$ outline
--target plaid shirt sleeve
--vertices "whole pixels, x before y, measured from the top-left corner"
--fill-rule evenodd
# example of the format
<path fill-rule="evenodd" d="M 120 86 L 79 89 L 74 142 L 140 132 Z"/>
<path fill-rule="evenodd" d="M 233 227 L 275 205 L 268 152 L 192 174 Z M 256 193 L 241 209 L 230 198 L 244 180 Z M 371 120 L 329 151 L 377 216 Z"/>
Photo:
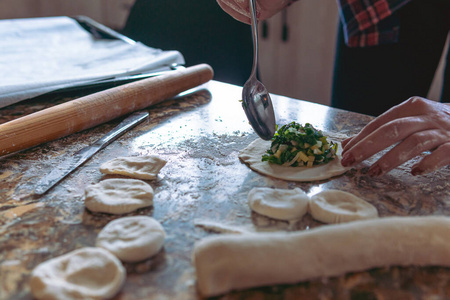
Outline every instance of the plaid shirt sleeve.
<path fill-rule="evenodd" d="M 361 47 L 374 46 L 384 44 L 394 43 L 398 41 L 399 29 L 399 22 L 395 16 L 389 18 L 395 11 L 412 0 L 338 0 L 340 17 L 343 25 L 345 41 L 349 47 Z"/>

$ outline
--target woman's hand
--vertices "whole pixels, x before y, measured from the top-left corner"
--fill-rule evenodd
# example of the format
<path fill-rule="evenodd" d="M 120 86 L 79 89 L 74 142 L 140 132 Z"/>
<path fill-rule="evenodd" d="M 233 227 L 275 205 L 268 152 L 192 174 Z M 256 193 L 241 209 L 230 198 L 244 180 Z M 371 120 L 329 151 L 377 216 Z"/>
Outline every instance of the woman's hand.
<path fill-rule="evenodd" d="M 425 174 L 450 164 L 450 105 L 444 104 L 418 97 L 413 97 L 392 108 L 372 121 L 357 135 L 342 142 L 343 151 L 342 165 L 348 167 L 354 165 L 391 146 L 396 145 L 385 154 L 369 168 L 369 175 L 376 176 L 384 174 L 425 151 L 432 151 L 412 167 L 411 174 L 416 175 Z"/>
<path fill-rule="evenodd" d="M 221 8 L 235 19 L 245 23 L 250 24 L 249 1 L 247 0 L 217 0 L 217 1 Z M 269 18 L 289 5 L 293 0 L 253 0 L 256 1 L 256 10 L 257 20 L 263 20 Z"/>

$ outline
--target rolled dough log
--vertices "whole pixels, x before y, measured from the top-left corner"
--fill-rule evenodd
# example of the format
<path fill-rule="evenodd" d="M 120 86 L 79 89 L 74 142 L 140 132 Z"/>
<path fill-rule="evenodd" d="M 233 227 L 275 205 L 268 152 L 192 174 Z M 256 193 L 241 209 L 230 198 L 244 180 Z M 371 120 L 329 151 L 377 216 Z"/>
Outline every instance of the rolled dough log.
<path fill-rule="evenodd" d="M 31 292 L 35 298 L 48 300 L 55 299 L 106 299 L 111 298 L 117 294 L 121 289 L 126 278 L 126 272 L 120 261 L 112 254 L 104 249 L 91 247 L 86 247 L 71 252 L 44 262 L 38 265 L 31 273 L 30 286 Z"/>
<path fill-rule="evenodd" d="M 232 290 L 279 284 L 290 284 L 322 277 L 337 276 L 349 272 L 361 271 L 373 268 L 398 265 L 403 266 L 450 266 L 450 217 L 429 216 L 431 217 L 392 217 L 357 221 L 335 225 L 328 225 L 306 231 L 293 233 L 263 233 L 247 235 L 221 235 L 202 240 L 194 246 L 193 261 L 196 270 L 198 289 L 201 294 L 208 297 L 222 294 Z"/>
<path fill-rule="evenodd" d="M 350 193 L 338 190 L 325 190 L 311 197 L 309 207 L 310 212 L 313 218 L 324 223 L 339 223 L 348 222 L 356 220 L 369 219 L 378 217 L 378 211 L 373 205 L 362 199 Z"/>

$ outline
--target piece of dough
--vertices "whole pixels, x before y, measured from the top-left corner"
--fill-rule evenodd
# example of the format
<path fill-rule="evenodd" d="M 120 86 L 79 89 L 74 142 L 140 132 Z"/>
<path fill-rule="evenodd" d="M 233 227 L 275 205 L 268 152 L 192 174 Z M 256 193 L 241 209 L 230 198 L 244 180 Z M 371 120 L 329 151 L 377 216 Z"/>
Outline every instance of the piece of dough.
<path fill-rule="evenodd" d="M 204 220 L 198 219 L 194 221 L 194 225 L 198 227 L 200 227 L 208 231 L 210 231 L 223 234 L 223 233 L 232 234 L 250 234 L 256 231 L 251 227 L 237 226 L 226 224 L 220 222 L 208 220 Z"/>
<path fill-rule="evenodd" d="M 363 219 L 378 218 L 378 211 L 373 205 L 358 197 L 350 193 L 337 190 L 325 190 L 311 197 L 309 207 L 310 213 L 314 219 L 326 223 L 340 223 Z"/>
<path fill-rule="evenodd" d="M 159 172 L 165 165 L 167 161 L 155 155 L 148 155 L 150 156 L 126 157 L 119 157 L 106 162 L 100 166 L 100 171 L 105 174 L 117 174 L 127 176 L 134 178 L 147 180 L 151 180 L 156 178 Z"/>
<path fill-rule="evenodd" d="M 164 243 L 166 234 L 163 228 L 159 222 L 153 218 L 146 216 L 132 216 L 117 219 L 110 222 L 101 230 L 97 237 L 96 246 L 106 249 L 115 255 L 121 260 L 125 262 L 135 262 L 144 260 L 150 258 L 160 251 Z"/>
<path fill-rule="evenodd" d="M 30 286 L 31 292 L 35 298 L 48 300 L 57 299 L 106 299 L 111 298 L 119 292 L 125 282 L 126 276 L 126 271 L 119 260 L 112 253 L 100 248 L 89 247 L 76 250 L 56 258 L 51 259 L 40 264 L 31 272 Z"/>
<path fill-rule="evenodd" d="M 299 220 L 305 215 L 308 210 L 309 198 L 305 192 L 299 188 L 291 189 L 276 189 L 264 187 L 255 187 L 248 194 L 248 204 L 252 210 L 258 213 L 275 219 L 284 220 Z"/>
<path fill-rule="evenodd" d="M 265 161 L 262 161 L 262 155 L 271 147 L 271 141 L 267 141 L 260 139 L 256 139 L 256 140 L 239 152 L 239 157 L 243 162 L 247 163 L 250 168 L 258 172 L 272 177 L 281 179 L 301 182 L 323 180 L 340 175 L 346 172 L 348 169 L 342 166 L 340 162 L 341 160 L 341 145 L 339 144 L 337 155 L 335 159 L 326 164 L 314 166 L 310 168 L 306 167 L 285 167 Z"/>
<path fill-rule="evenodd" d="M 322 277 L 336 276 L 351 272 L 362 271 L 378 267 L 397 266 L 443 266 L 450 267 L 450 217 L 392 217 L 357 221 L 335 225 L 328 225 L 301 232 L 289 233 L 263 233 L 247 235 L 224 235 L 209 237 L 195 244 L 193 252 L 193 262 L 195 266 L 198 286 L 200 293 L 207 297 L 219 295 L 233 290 L 279 284 L 290 284 Z"/>
<path fill-rule="evenodd" d="M 107 179 L 95 184 L 87 186 L 85 190 L 85 205 L 90 211 L 97 212 L 101 212 L 113 214 L 122 214 L 131 212 L 143 207 L 147 207 L 153 205 L 153 200 L 154 192 L 152 187 L 144 181 L 133 179 Z"/>

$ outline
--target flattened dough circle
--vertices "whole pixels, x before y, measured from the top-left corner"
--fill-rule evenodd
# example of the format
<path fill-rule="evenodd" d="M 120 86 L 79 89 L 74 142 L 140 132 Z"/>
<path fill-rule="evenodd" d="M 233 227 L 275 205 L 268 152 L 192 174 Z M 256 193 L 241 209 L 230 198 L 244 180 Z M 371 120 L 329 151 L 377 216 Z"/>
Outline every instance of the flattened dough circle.
<path fill-rule="evenodd" d="M 271 147 L 271 141 L 266 141 L 261 139 L 257 139 L 251 143 L 239 153 L 239 158 L 246 163 L 253 170 L 265 175 L 284 180 L 297 181 L 301 182 L 323 180 L 331 178 L 345 173 L 348 169 L 342 166 L 340 162 L 341 160 L 341 147 L 338 148 L 338 154 L 336 158 L 327 164 L 315 166 L 310 168 L 304 167 L 285 167 L 275 164 L 271 164 L 266 161 L 261 161 L 262 155 Z"/>
<path fill-rule="evenodd" d="M 326 223 L 339 223 L 348 222 L 356 220 L 369 219 L 378 217 L 378 211 L 373 205 L 358 197 L 350 193 L 338 190 L 325 190 L 311 197 L 309 207 L 312 217 L 317 220 Z"/>
<path fill-rule="evenodd" d="M 147 155 L 149 156 L 127 157 L 119 157 L 106 162 L 100 166 L 100 171 L 105 174 L 115 174 L 122 175 L 134 178 L 148 180 L 155 179 L 160 171 L 165 165 L 167 161 L 155 155 Z"/>
<path fill-rule="evenodd" d="M 297 220 L 302 218 L 308 210 L 309 198 L 305 192 L 299 188 L 291 189 L 276 189 L 264 187 L 255 187 L 248 194 L 248 204 L 252 210 L 260 214 L 279 220 Z"/>
<path fill-rule="evenodd" d="M 144 181 L 133 179 L 123 179 L 107 179 L 100 182 L 86 187 L 85 192 L 85 205 L 90 211 L 97 212 L 101 212 L 113 214 L 122 214 L 131 212 L 141 208 L 153 205 L 153 200 L 154 192 L 152 187 Z"/>
<path fill-rule="evenodd" d="M 44 262 L 38 265 L 31 273 L 30 286 L 31 292 L 36 299 L 104 299 L 111 298 L 120 291 L 126 278 L 126 272 L 120 261 L 112 254 L 104 249 L 92 247 L 86 247 L 71 252 Z"/>
<path fill-rule="evenodd" d="M 101 230 L 97 237 L 96 246 L 106 249 L 115 255 L 121 260 L 125 262 L 135 262 L 144 260 L 151 257 L 160 251 L 164 243 L 166 234 L 163 228 L 159 222 L 153 218 L 146 216 L 133 216 L 129 217 L 125 217 L 111 221 Z"/>

